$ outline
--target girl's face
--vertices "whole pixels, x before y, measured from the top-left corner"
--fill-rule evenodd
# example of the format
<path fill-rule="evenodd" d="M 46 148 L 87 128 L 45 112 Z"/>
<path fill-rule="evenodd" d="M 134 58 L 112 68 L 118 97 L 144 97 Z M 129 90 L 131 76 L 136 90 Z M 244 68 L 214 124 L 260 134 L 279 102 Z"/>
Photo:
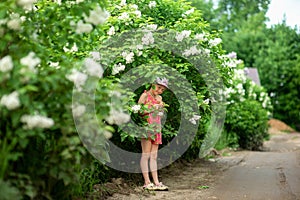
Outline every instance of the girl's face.
<path fill-rule="evenodd" d="M 153 94 L 155 95 L 159 95 L 163 93 L 166 89 L 166 87 L 158 84 L 154 84 L 152 88 Z"/>

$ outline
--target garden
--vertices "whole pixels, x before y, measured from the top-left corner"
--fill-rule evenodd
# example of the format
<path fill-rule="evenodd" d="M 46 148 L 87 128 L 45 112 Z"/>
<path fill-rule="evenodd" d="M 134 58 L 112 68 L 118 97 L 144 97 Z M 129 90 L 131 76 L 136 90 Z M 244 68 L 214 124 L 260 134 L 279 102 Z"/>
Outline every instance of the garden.
<path fill-rule="evenodd" d="M 9 0 L 0 3 L 0 176 L 0 199 L 85 199 L 92 192 L 95 185 L 105 183 L 113 178 L 135 176 L 138 169 L 137 161 L 133 162 L 140 153 L 140 134 L 147 131 L 138 113 L 145 108 L 138 106 L 137 101 L 144 90 L 148 89 L 157 77 L 168 79 L 170 88 L 161 96 L 166 104 L 166 114 L 163 120 L 162 168 L 169 165 L 178 159 L 189 160 L 206 157 L 212 149 L 232 148 L 236 149 L 261 150 L 264 141 L 268 139 L 268 121 L 272 116 L 285 121 L 294 128 L 299 128 L 299 98 L 300 92 L 299 47 L 294 45 L 294 40 L 286 41 L 286 49 L 292 49 L 294 53 L 282 60 L 277 69 L 283 68 L 284 77 L 279 73 L 270 81 L 271 68 L 278 58 L 271 53 L 274 38 L 268 38 L 264 46 L 252 60 L 248 57 L 245 49 L 238 49 L 238 41 L 228 42 L 230 31 L 223 33 L 223 27 L 214 20 L 204 19 L 210 14 L 194 1 L 176 0 L 119 0 L 113 1 L 91 0 Z M 244 74 L 250 64 L 249 60 L 257 65 L 260 74 L 262 85 L 256 84 Z M 270 32 L 280 31 L 291 35 L 299 41 L 299 34 L 283 24 L 266 30 Z M 271 34 L 262 35 L 263 30 L 256 40 Z M 261 60 L 264 56 L 270 65 Z M 253 37 L 243 35 L 245 40 Z"/>

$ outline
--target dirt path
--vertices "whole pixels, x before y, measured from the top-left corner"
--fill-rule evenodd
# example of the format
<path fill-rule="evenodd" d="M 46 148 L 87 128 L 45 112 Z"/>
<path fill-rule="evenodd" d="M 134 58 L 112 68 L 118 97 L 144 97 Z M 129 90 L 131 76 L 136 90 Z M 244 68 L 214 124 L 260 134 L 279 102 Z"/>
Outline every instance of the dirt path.
<path fill-rule="evenodd" d="M 126 195 L 117 193 L 107 199 L 112 200 L 133 200 L 137 199 L 170 200 L 196 200 L 200 199 L 231 200 L 300 200 L 300 133 L 292 133 L 288 134 L 282 134 L 272 135 L 271 140 L 264 143 L 268 150 L 264 152 L 253 152 L 247 151 L 231 152 L 231 156 L 220 157 L 209 161 L 201 160 L 197 160 L 192 163 L 178 163 L 166 169 L 161 170 L 160 175 L 163 182 L 170 187 L 169 191 L 161 192 L 145 192 L 140 187 L 136 187 L 133 191 Z"/>

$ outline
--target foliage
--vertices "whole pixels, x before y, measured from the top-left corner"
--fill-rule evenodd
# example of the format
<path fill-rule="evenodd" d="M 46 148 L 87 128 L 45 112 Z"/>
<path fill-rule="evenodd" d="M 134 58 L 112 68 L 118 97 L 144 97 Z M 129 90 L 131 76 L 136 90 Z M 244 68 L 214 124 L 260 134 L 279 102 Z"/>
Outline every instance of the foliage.
<path fill-rule="evenodd" d="M 143 90 L 145 90 L 157 75 L 168 77 L 171 84 L 176 90 L 167 91 L 163 96 L 164 101 L 169 105 L 163 132 L 165 139 L 164 145 L 173 140 L 178 133 L 178 128 L 182 119 L 187 122 L 182 130 L 187 134 L 182 140 L 175 140 L 178 144 L 193 140 L 185 156 L 190 159 L 197 155 L 207 135 L 211 135 L 212 147 L 219 135 L 214 133 L 213 123 L 219 119 L 211 117 L 217 109 L 212 104 L 225 99 L 219 99 L 219 87 L 221 82 L 226 88 L 234 88 L 242 81 L 245 93 L 234 92 L 224 93 L 230 100 L 230 112 L 228 124 L 237 120 L 236 109 L 243 109 L 243 118 L 225 131 L 238 134 L 248 128 L 245 139 L 255 138 L 255 146 L 259 143 L 264 130 L 262 125 L 265 121 L 265 112 L 259 105 L 268 107 L 267 96 L 259 97 L 263 90 L 255 87 L 249 82 L 235 78 L 235 67 L 221 46 L 220 31 L 211 31 L 208 23 L 202 19 L 201 13 L 184 1 L 160 0 L 155 2 L 147 0 L 114 1 L 107 4 L 96 0 L 84 1 L 50 1 L 44 0 L 36 1 L 9 0 L 0 3 L 0 82 L 2 90 L 0 92 L 0 132 L 0 198 L 21 199 L 70 199 L 74 194 L 81 195 L 92 188 L 94 183 L 108 180 L 112 173 L 103 163 L 110 161 L 108 139 L 125 149 L 135 152 L 139 151 L 139 132 L 127 132 L 121 130 L 121 125 L 130 120 L 129 114 L 124 113 L 124 108 L 128 109 L 133 119 L 140 120 L 132 108 Z M 137 48 L 146 35 L 145 30 L 152 33 L 153 38 L 159 42 L 144 41 L 143 48 Z M 250 120 L 245 117 L 249 114 L 247 110 L 255 104 L 261 117 L 254 115 Z M 140 87 L 133 91 L 127 90 L 125 83 L 133 82 Z M 137 44 L 132 44 L 126 34 L 133 34 L 141 42 Z M 254 119 L 258 120 L 256 127 L 263 132 L 253 132 L 251 123 Z M 100 163 L 88 157 L 87 151 L 99 159 Z M 194 98 L 184 98 L 185 92 L 195 94 Z M 193 139 L 190 134 L 195 128 L 197 133 Z M 254 147 L 250 141 L 242 145 Z M 139 81 L 139 77 L 145 77 L 147 82 Z M 111 16 L 102 8 L 105 4 Z M 125 77 L 128 72 L 133 72 L 133 76 Z M 181 84 L 186 80 L 190 87 Z"/>
<path fill-rule="evenodd" d="M 272 98 L 272 102 L 274 106 L 274 117 L 283 121 L 295 127 L 299 120 L 299 114 L 297 111 L 299 107 L 299 99 L 297 98 L 299 95 L 299 76 L 297 75 L 298 61 L 300 50 L 299 45 L 300 38 L 295 29 L 289 27 L 282 23 L 272 27 L 265 33 L 269 36 L 265 39 L 264 46 L 265 47 L 260 49 L 255 57 L 255 65 L 257 66 L 261 79 L 261 83 L 267 90 Z"/>
<path fill-rule="evenodd" d="M 226 117 L 223 136 L 221 139 L 226 145 L 226 143 L 233 147 L 239 146 L 239 147 L 251 150 L 257 150 L 261 148 L 265 139 L 267 139 L 268 133 L 268 127 L 267 123 L 268 119 L 271 115 L 273 108 L 270 98 L 264 88 L 255 84 L 254 82 L 245 76 L 245 69 L 242 61 L 236 60 L 236 57 L 233 57 L 231 52 L 231 59 L 236 65 L 234 72 L 234 76 L 232 80 L 232 86 L 228 88 L 224 92 L 228 102 L 228 106 L 226 112 Z"/>
<path fill-rule="evenodd" d="M 95 29 L 100 23 L 85 25 L 93 28 L 81 34 L 80 20 L 92 21 L 84 16 L 99 11 L 98 1 L 90 1 L 83 4 L 78 1 L 68 1 L 63 3 L 48 1 L 38 1 L 34 6 L 32 1 L 11 0 L 0 3 L 0 33 L 1 37 L 0 46 L 0 80 L 1 88 L 0 95 L 1 99 L 0 116 L 1 120 L 0 129 L 0 156 L 0 166 L 1 198 L 20 199 L 26 198 L 35 199 L 66 199 L 71 197 L 70 188 L 77 184 L 82 167 L 87 163 L 81 161 L 86 154 L 86 150 L 82 145 L 75 128 L 72 111 L 74 115 L 81 114 L 78 110 L 79 105 L 72 106 L 73 81 L 77 89 L 86 86 L 79 79 L 83 77 L 88 85 L 94 74 L 88 76 L 83 73 L 79 73 L 84 58 L 88 57 L 93 46 L 90 42 L 95 41 L 95 37 L 102 33 Z M 109 94 L 113 89 L 117 89 L 118 85 L 111 83 L 109 89 L 105 90 L 105 85 L 96 99 L 100 99 Z M 107 117 L 110 106 L 106 104 L 103 108 L 107 111 L 99 114 L 100 119 Z M 97 124 L 103 129 L 108 126 L 104 124 Z M 86 127 L 91 126 L 87 122 Z M 97 66 L 99 71 L 101 67 Z"/>
<path fill-rule="evenodd" d="M 263 145 L 263 141 L 268 138 L 268 126 L 267 122 L 268 118 L 267 111 L 256 101 L 250 100 L 247 100 L 228 106 L 227 112 L 229 113 L 227 116 L 225 125 L 227 134 L 232 137 L 235 137 L 235 134 L 238 138 L 239 147 L 250 150 L 261 150 Z"/>

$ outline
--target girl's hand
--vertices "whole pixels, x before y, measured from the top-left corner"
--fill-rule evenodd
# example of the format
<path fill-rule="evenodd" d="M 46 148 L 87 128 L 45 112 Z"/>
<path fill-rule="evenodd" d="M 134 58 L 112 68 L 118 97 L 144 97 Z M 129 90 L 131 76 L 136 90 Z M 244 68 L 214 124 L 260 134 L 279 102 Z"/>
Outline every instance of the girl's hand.
<path fill-rule="evenodd" d="M 163 104 L 161 103 L 159 104 L 155 104 L 153 105 L 155 109 L 159 109 L 163 108 Z"/>

